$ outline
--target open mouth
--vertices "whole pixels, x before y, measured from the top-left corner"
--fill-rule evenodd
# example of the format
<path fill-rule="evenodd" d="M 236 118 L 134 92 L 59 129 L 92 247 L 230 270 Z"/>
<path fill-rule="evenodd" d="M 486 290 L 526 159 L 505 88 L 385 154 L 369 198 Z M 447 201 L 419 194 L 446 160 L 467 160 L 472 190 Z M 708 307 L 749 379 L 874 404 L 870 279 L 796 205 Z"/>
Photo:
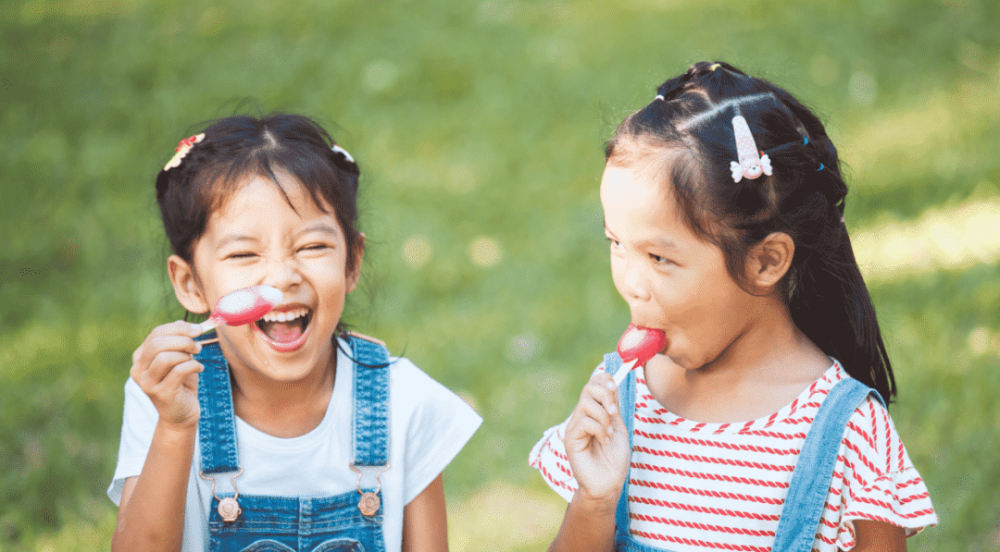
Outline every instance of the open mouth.
<path fill-rule="evenodd" d="M 259 320 L 255 324 L 264 336 L 270 341 L 272 345 L 281 350 L 288 350 L 296 348 L 300 345 L 305 335 L 312 317 L 312 310 L 303 307 L 284 311 L 272 311 Z"/>

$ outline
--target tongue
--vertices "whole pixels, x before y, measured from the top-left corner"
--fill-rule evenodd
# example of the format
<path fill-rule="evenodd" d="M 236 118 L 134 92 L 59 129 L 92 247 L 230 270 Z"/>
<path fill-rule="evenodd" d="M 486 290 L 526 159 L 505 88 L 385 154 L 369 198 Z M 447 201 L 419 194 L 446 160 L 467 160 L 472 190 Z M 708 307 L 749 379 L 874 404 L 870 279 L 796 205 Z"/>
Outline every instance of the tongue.
<path fill-rule="evenodd" d="M 299 338 L 302 334 L 301 322 L 297 321 L 291 322 L 277 322 L 267 323 L 266 334 L 274 341 L 282 343 L 292 342 Z"/>

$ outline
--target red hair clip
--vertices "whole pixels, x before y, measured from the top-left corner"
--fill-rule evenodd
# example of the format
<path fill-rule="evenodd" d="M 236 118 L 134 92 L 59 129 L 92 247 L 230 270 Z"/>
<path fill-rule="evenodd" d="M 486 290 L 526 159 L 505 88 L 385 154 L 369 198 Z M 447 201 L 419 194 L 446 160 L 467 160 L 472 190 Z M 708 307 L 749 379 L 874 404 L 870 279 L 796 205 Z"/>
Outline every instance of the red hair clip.
<path fill-rule="evenodd" d="M 172 158 L 166 165 L 163 170 L 166 171 L 172 168 L 179 166 L 181 162 L 195 144 L 201 142 L 205 137 L 205 133 L 200 133 L 181 140 L 175 150 L 175 154 Z"/>

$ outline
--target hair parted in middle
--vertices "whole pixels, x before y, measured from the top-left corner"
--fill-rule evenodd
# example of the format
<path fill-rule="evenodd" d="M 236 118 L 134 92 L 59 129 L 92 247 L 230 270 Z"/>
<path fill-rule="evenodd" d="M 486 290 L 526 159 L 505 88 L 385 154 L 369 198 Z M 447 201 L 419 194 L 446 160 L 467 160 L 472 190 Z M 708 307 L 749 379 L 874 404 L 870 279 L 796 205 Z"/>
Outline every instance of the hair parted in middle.
<path fill-rule="evenodd" d="M 245 115 L 238 115 L 215 121 L 202 131 L 203 138 L 191 142 L 180 156 L 176 156 L 156 177 L 156 194 L 165 230 L 173 252 L 188 262 L 192 261 L 195 244 L 204 232 L 210 216 L 247 177 L 257 175 L 270 179 L 288 199 L 277 175 L 280 171 L 294 178 L 306 188 L 316 204 L 324 209 L 322 199 L 332 208 L 344 234 L 348 251 L 357 252 L 362 239 L 356 228 L 358 215 L 357 198 L 360 169 L 351 156 L 335 142 L 319 124 L 305 116 L 279 113 L 257 118 Z M 347 255 L 348 269 L 354 270 L 355 255 Z"/>
<path fill-rule="evenodd" d="M 795 242 L 794 258 L 781 290 L 797 326 L 827 354 L 838 359 L 852 376 L 877 390 L 888 401 L 895 393 L 895 381 L 868 290 L 859 271 L 843 219 L 844 202 L 848 190 L 840 171 L 838 154 L 821 121 L 791 94 L 766 80 L 751 77 L 726 62 L 696 62 L 688 71 L 659 85 L 654 101 L 624 119 L 605 148 L 607 164 L 619 166 L 650 162 L 672 194 L 686 223 L 696 235 L 722 248 L 729 273 L 738 282 L 744 282 L 744 260 L 751 247 L 773 232 L 786 232 Z M 744 118 L 758 150 L 769 159 L 771 174 L 735 180 L 734 160 L 740 159 L 734 129 L 734 117 Z"/>

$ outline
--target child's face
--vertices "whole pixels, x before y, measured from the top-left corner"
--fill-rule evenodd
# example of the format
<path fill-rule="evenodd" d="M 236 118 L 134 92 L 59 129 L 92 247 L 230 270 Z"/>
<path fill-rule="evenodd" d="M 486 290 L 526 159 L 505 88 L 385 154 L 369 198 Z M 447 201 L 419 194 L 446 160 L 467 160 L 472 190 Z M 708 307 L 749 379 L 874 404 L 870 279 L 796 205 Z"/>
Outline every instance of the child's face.
<path fill-rule="evenodd" d="M 715 245 L 699 238 L 686 224 L 668 186 L 639 164 L 639 168 L 607 165 L 602 179 L 600 194 L 604 211 L 606 233 L 610 241 L 612 274 L 617 290 L 630 306 L 632 321 L 637 325 L 664 330 L 668 345 L 663 352 L 676 364 L 686 369 L 697 369 L 717 358 L 748 326 L 750 313 L 749 296 L 727 272 L 723 251 Z"/>
<path fill-rule="evenodd" d="M 302 315 L 286 321 L 263 321 L 238 327 L 219 327 L 221 347 L 232 365 L 246 368 L 272 380 L 292 381 L 302 378 L 316 368 L 325 368 L 333 353 L 332 336 L 342 314 L 346 295 L 356 287 L 358 270 L 349 271 L 346 239 L 331 207 L 324 203 L 328 213 L 318 207 L 306 189 L 291 177 L 278 173 L 288 201 L 270 180 L 255 176 L 244 182 L 210 217 L 205 231 L 194 247 L 192 276 L 180 285 L 192 288 L 186 304 L 182 292 L 177 295 L 189 310 L 204 312 L 212 308 L 220 297 L 236 289 L 261 284 L 271 285 L 283 292 L 283 300 L 271 314 L 282 312 L 284 318 Z M 360 249 L 353 266 L 360 266 Z M 171 276 L 178 285 L 172 265 Z"/>

